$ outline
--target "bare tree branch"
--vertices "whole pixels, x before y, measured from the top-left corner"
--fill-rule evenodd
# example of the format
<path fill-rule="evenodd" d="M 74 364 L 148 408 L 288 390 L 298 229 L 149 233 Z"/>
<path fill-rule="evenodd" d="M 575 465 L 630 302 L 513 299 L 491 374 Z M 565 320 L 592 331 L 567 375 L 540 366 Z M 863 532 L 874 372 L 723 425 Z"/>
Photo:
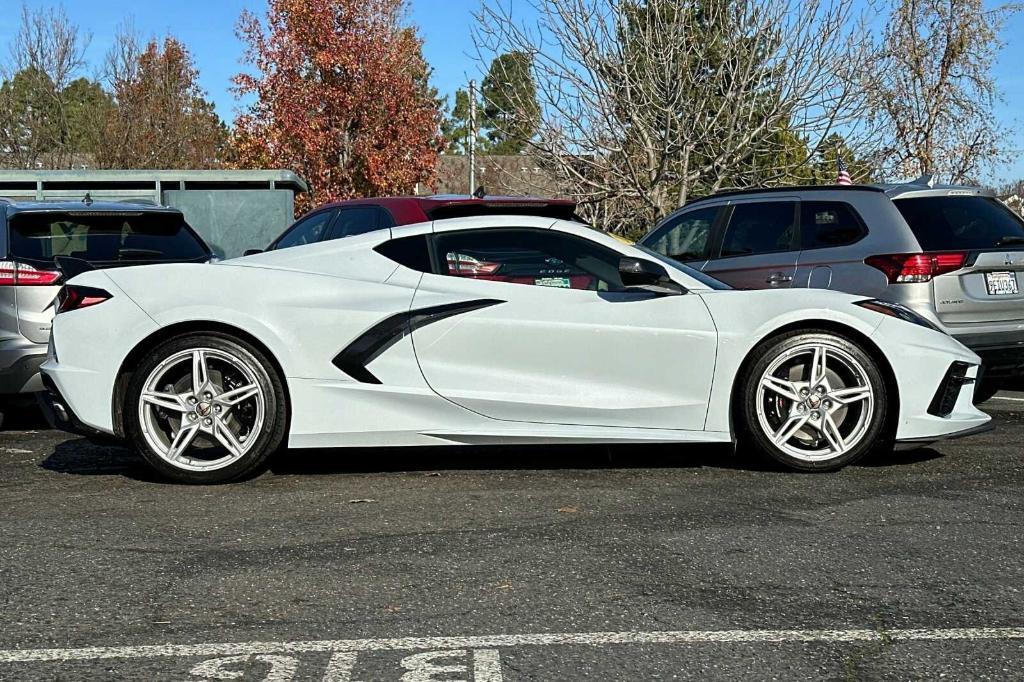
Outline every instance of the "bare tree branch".
<path fill-rule="evenodd" d="M 560 182 L 563 192 L 578 199 L 587 215 L 599 227 L 620 231 L 655 220 L 695 195 L 728 186 L 793 182 L 795 173 L 807 166 L 824 140 L 840 129 L 851 146 L 865 146 L 877 139 L 862 123 L 867 107 L 860 75 L 874 48 L 864 25 L 853 13 L 853 0 L 781 0 L 772 3 L 739 0 L 529 0 L 538 19 L 531 25 L 513 19 L 508 2 L 486 2 L 479 14 L 474 37 L 481 64 L 504 52 L 528 52 L 542 116 L 537 135 L 528 142 L 529 149 Z"/>

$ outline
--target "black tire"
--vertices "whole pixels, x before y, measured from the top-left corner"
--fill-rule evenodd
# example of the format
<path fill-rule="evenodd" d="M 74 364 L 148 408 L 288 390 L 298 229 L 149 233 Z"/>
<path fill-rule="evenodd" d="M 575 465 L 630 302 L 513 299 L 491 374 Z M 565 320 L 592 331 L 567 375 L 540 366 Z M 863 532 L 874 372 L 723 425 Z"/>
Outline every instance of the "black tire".
<path fill-rule="evenodd" d="M 759 456 L 791 470 L 809 472 L 833 471 L 858 461 L 875 449 L 891 443 L 891 435 L 887 415 L 890 402 L 885 381 L 877 361 L 856 342 L 835 332 L 823 330 L 789 332 L 767 340 L 753 351 L 739 380 L 734 398 L 735 419 L 740 447 L 750 450 Z M 873 409 L 865 417 L 855 444 L 848 450 L 829 458 L 812 461 L 791 455 L 773 442 L 762 425 L 758 413 L 758 388 L 764 374 L 778 357 L 807 344 L 825 345 L 847 354 L 860 364 L 865 379 L 873 394 Z M 782 398 L 783 411 L 797 403 Z"/>
<path fill-rule="evenodd" d="M 973 401 L 974 405 L 979 405 L 992 399 L 1003 388 L 1000 383 L 992 381 L 983 381 L 976 385 Z"/>
<path fill-rule="evenodd" d="M 154 348 L 134 371 L 128 385 L 124 407 L 124 419 L 128 443 L 137 450 L 150 466 L 163 477 L 178 482 L 192 484 L 217 484 L 230 482 L 249 477 L 262 471 L 269 457 L 280 448 L 285 436 L 288 422 L 286 394 L 282 378 L 263 352 L 243 340 L 222 333 L 195 333 L 173 338 Z M 221 468 L 199 471 L 180 468 L 170 463 L 151 447 L 144 434 L 139 415 L 139 403 L 146 380 L 157 366 L 174 354 L 198 348 L 208 348 L 225 352 L 242 362 L 251 370 L 263 392 L 265 408 L 262 427 L 255 436 L 256 440 L 240 458 Z"/>

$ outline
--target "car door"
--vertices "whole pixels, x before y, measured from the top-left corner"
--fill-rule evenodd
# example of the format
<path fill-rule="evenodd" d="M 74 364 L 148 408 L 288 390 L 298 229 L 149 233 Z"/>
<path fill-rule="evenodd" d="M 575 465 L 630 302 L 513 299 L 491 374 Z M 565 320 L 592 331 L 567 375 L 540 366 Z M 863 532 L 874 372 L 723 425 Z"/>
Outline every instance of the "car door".
<path fill-rule="evenodd" d="M 862 218 L 850 203 L 838 201 L 805 201 L 800 201 L 800 234 L 801 246 L 794 286 L 845 291 L 852 293 L 861 293 L 858 289 L 873 281 L 864 279 L 864 254 L 861 249 L 852 246 L 867 236 L 868 230 Z"/>
<path fill-rule="evenodd" d="M 702 269 L 709 258 L 712 239 L 718 218 L 722 212 L 722 206 L 706 206 L 681 213 L 670 217 L 661 225 L 640 241 L 642 245 L 661 254 L 697 269 Z"/>
<path fill-rule="evenodd" d="M 730 204 L 728 217 L 724 220 L 725 228 L 714 258 L 705 265 L 704 271 L 716 278 L 740 289 L 786 288 L 791 286 L 795 276 L 799 251 L 797 240 L 797 218 L 798 202 L 794 199 L 780 199 L 743 201 Z"/>
<path fill-rule="evenodd" d="M 413 342 L 423 375 L 433 391 L 461 406 L 495 419 L 543 423 L 698 430 L 703 429 L 716 356 L 717 334 L 709 312 L 698 294 L 660 295 L 624 290 L 617 266 L 622 253 L 582 237 L 555 230 L 516 228 L 441 232 L 433 236 L 433 271 L 424 274 L 414 297 L 411 314 L 426 322 L 414 325 Z M 629 249 L 632 255 L 643 257 L 642 251 Z"/>

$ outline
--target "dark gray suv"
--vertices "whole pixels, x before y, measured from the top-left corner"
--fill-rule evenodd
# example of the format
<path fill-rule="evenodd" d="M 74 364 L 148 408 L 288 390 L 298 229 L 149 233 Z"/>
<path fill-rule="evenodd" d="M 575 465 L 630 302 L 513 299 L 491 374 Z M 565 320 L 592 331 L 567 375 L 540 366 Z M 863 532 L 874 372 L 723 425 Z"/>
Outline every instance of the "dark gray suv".
<path fill-rule="evenodd" d="M 203 262 L 211 260 L 211 250 L 185 221 L 181 211 L 147 204 L 80 202 L 16 202 L 0 199 L 0 366 L 0 422 L 5 409 L 42 389 L 38 370 L 46 355 L 55 302 L 63 279 L 54 262 L 56 256 L 70 256 L 86 261 L 95 268 L 135 265 L 159 262 Z"/>
<path fill-rule="evenodd" d="M 691 202 L 665 219 L 640 241 L 640 245 L 696 268 L 737 288 L 815 287 L 832 289 L 900 303 L 914 310 L 979 354 L 985 362 L 985 377 L 976 394 L 979 400 L 990 397 L 1007 378 L 1024 376 L 1024 292 L 1020 291 L 1024 270 L 1024 222 L 986 190 L 977 187 L 933 186 L 924 179 L 913 183 L 893 185 L 796 187 L 721 193 Z"/>

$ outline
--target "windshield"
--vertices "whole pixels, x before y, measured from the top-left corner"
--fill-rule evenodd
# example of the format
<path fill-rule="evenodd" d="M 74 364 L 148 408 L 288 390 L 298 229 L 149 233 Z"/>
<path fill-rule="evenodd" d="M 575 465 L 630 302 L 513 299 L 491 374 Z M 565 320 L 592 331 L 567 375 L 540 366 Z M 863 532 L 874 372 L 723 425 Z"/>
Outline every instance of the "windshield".
<path fill-rule="evenodd" d="M 11 219 L 10 240 L 10 255 L 18 259 L 49 263 L 57 256 L 71 256 L 93 263 L 131 263 L 206 260 L 210 254 L 207 247 L 185 222 L 181 213 L 112 212 L 36 213 L 17 214 Z"/>
<path fill-rule="evenodd" d="M 985 249 L 1024 245 L 1024 222 L 995 198 L 975 196 L 933 196 L 916 198 L 896 199 L 894 203 L 910 227 L 924 251 L 931 251 L 970 249 Z"/>
<path fill-rule="evenodd" d="M 731 286 L 704 273 L 691 267 L 681 263 L 640 244 L 637 244 L 633 246 L 664 264 L 684 273 L 688 276 L 700 282 L 709 288 L 715 290 L 728 290 L 733 288 Z"/>

